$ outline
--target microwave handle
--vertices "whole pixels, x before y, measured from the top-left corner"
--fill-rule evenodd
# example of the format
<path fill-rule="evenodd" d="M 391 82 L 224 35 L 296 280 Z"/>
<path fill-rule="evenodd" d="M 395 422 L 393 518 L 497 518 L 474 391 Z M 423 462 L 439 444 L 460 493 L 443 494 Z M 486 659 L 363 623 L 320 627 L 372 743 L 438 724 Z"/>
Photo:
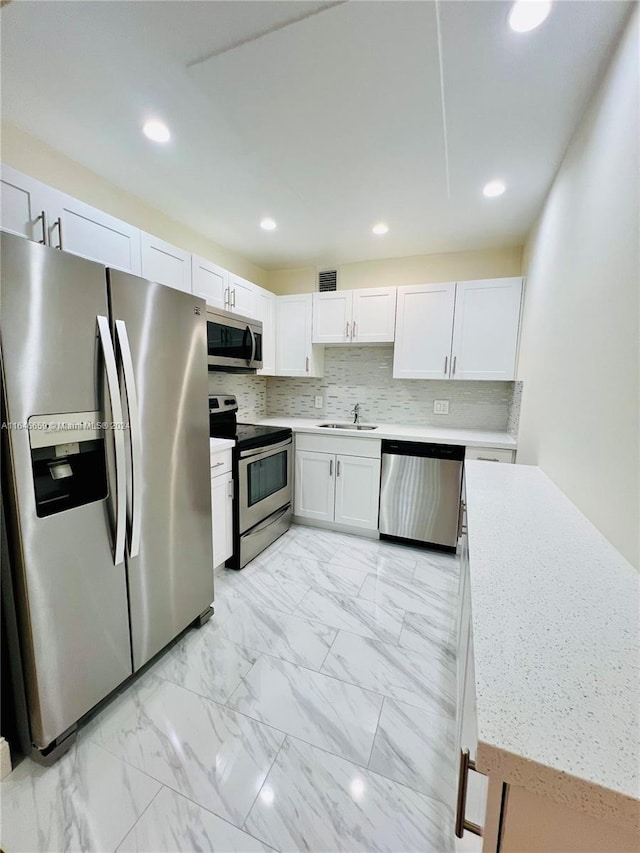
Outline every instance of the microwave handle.
<path fill-rule="evenodd" d="M 255 360 L 256 352 L 256 340 L 255 335 L 251 327 L 247 324 L 247 330 L 251 336 L 252 346 L 251 356 L 248 361 L 248 365 L 251 366 Z"/>

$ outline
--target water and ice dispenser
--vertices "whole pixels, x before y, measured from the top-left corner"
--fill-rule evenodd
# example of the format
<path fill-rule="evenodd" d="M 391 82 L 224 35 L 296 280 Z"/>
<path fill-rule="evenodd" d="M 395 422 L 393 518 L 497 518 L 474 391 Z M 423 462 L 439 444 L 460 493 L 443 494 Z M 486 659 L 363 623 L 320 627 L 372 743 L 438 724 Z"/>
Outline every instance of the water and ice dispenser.
<path fill-rule="evenodd" d="M 100 412 L 83 412 L 32 416 L 29 420 L 29 434 L 37 516 L 44 517 L 95 501 L 105 499 L 108 493 L 104 432 L 100 428 Z"/>

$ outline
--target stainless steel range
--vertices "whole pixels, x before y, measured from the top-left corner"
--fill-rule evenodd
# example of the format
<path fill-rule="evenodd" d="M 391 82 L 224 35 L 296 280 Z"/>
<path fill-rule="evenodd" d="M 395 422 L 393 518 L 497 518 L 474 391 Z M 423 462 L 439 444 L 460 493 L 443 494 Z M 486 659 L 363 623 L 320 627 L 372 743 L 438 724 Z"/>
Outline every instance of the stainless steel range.
<path fill-rule="evenodd" d="M 233 517 L 234 554 L 226 564 L 229 568 L 241 569 L 289 528 L 292 514 L 292 430 L 286 428 L 237 423 L 237 401 L 234 395 L 209 396 L 210 433 L 212 437 L 235 439 L 234 462 L 234 477 L 236 484 Z"/>

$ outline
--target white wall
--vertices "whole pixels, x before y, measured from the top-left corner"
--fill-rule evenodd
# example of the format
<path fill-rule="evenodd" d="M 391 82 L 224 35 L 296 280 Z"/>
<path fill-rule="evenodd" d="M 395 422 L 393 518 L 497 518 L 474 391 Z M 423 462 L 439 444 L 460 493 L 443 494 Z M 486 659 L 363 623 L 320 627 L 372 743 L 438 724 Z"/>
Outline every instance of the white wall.
<path fill-rule="evenodd" d="M 527 279 L 519 374 L 524 383 L 517 462 L 538 464 L 631 562 L 639 566 L 640 491 L 639 362 L 639 188 L 639 16 L 636 8 L 601 86 L 593 98 L 577 130 L 553 184 L 540 217 L 526 244 L 524 263 Z"/>

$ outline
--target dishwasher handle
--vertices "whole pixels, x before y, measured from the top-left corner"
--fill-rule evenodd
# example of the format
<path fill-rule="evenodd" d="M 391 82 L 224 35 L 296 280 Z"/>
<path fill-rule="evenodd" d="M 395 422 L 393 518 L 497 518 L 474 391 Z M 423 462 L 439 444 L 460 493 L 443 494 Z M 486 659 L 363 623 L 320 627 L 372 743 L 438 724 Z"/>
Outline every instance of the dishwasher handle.
<path fill-rule="evenodd" d="M 464 461 L 465 449 L 463 445 L 452 445 L 421 442 L 410 442 L 383 440 L 381 449 L 382 454 L 406 456 L 422 458 L 422 457 L 456 461 Z"/>

